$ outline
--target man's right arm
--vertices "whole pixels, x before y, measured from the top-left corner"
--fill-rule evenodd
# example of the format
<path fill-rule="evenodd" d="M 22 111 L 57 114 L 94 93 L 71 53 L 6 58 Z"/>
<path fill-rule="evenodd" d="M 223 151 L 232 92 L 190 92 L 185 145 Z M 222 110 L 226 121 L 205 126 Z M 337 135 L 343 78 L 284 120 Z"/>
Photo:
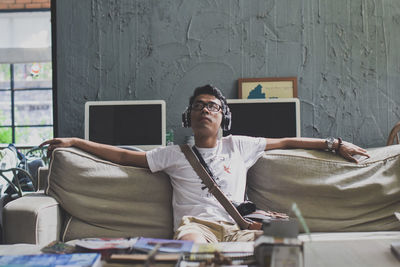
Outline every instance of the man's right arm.
<path fill-rule="evenodd" d="M 48 154 L 51 154 L 54 149 L 61 147 L 76 147 L 101 158 L 112 162 L 118 164 L 123 165 L 140 167 L 149 168 L 146 156 L 146 152 L 128 150 L 113 146 L 94 142 L 77 138 L 55 138 L 43 142 L 40 146 L 48 145 Z"/>

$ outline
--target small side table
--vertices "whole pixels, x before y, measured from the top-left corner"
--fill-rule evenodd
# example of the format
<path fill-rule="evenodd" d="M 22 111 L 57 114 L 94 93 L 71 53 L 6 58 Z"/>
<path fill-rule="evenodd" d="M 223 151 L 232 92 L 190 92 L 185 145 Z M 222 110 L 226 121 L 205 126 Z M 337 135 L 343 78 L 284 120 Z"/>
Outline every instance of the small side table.
<path fill-rule="evenodd" d="M 383 266 L 387 267 L 394 266 L 400 266 L 400 261 L 391 253 L 390 243 L 400 240 L 400 232 L 394 231 L 392 232 L 355 233 L 313 234 L 311 243 L 306 236 L 302 236 L 304 243 L 304 253 L 305 267 L 316 267 L 322 266 L 326 267 L 341 266 L 363 267 L 368 266 Z"/>

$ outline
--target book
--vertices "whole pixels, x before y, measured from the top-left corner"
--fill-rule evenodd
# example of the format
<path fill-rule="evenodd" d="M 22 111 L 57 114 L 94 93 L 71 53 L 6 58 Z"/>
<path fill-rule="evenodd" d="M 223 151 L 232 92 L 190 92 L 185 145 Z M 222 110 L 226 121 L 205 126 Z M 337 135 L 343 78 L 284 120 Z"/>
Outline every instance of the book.
<path fill-rule="evenodd" d="M 0 256 L 0 267 L 6 266 L 11 267 L 60 267 L 64 266 L 85 267 L 101 267 L 101 259 L 100 254 L 96 253 L 75 253 L 73 254 L 48 254 L 26 255 L 8 255 Z"/>
<path fill-rule="evenodd" d="M 67 254 L 76 253 L 77 251 L 75 247 L 75 246 L 67 244 L 63 242 L 57 241 L 53 241 L 46 246 L 41 249 L 41 250 L 43 253 L 54 254 Z"/>
<path fill-rule="evenodd" d="M 103 260 L 107 260 L 112 254 L 123 254 L 132 253 L 133 245 L 137 242 L 138 238 L 83 238 L 85 239 L 80 239 L 75 242 L 75 247 L 77 251 L 84 252 L 95 252 L 100 253 Z"/>
<path fill-rule="evenodd" d="M 83 238 L 85 239 L 80 239 L 75 242 L 75 246 L 79 248 L 84 248 L 84 249 L 97 251 L 102 250 L 130 250 L 135 243 L 137 242 L 138 238 Z"/>
<path fill-rule="evenodd" d="M 193 245 L 192 241 L 175 240 L 165 239 L 151 238 L 147 238 L 141 237 L 133 246 L 133 251 L 139 253 L 129 254 L 112 254 L 106 261 L 113 262 L 145 262 L 145 265 L 150 265 L 156 262 L 173 263 L 179 263 L 184 253 L 189 253 Z"/>
<path fill-rule="evenodd" d="M 140 251 L 147 253 L 151 251 L 158 245 L 159 245 L 157 252 L 162 253 L 187 253 L 191 251 L 193 245 L 193 241 L 177 240 L 164 239 L 152 238 L 148 238 L 142 237 L 137 240 L 137 241 L 133 246 L 134 251 L 135 250 Z"/>
<path fill-rule="evenodd" d="M 122 262 L 120 263 L 127 262 L 145 262 L 149 260 L 149 255 L 147 254 L 112 254 L 108 260 L 108 261 L 113 262 Z M 171 262 L 178 262 L 180 259 L 182 255 L 181 254 L 173 253 L 168 253 L 164 254 L 156 254 L 154 257 L 154 262 L 166 262 L 164 263 Z"/>
<path fill-rule="evenodd" d="M 214 258 L 217 252 L 218 253 L 235 261 L 239 261 L 248 260 L 253 257 L 254 249 L 254 242 L 220 242 L 218 243 L 197 243 L 193 245 L 192 249 L 190 254 L 185 255 L 183 259 L 186 261 L 202 261 L 208 259 Z"/>
<path fill-rule="evenodd" d="M 191 253 L 213 253 L 217 251 L 224 253 L 235 253 L 252 254 L 254 251 L 254 242 L 219 242 L 217 243 L 197 243 L 193 245 Z"/>

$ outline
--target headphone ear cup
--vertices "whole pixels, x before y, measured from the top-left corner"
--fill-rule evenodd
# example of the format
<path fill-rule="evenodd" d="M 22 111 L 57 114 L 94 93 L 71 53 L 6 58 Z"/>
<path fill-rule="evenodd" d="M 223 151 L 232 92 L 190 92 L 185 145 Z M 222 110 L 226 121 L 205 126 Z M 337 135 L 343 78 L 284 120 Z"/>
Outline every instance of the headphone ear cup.
<path fill-rule="evenodd" d="M 222 124 L 222 129 L 225 131 L 229 131 L 231 128 L 231 113 L 229 109 L 229 108 L 228 106 L 224 114 Z"/>
<path fill-rule="evenodd" d="M 189 108 L 185 108 L 187 109 L 182 113 L 182 126 L 185 128 L 189 128 L 191 125 L 190 113 L 190 109 Z"/>

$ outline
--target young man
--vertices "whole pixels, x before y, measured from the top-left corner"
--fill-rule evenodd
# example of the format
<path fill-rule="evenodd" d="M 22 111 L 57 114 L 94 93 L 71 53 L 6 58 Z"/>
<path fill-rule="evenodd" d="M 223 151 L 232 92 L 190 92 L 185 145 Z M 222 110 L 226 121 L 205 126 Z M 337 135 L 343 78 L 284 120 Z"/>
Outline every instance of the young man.
<path fill-rule="evenodd" d="M 265 150 L 288 148 L 325 149 L 334 150 L 348 160 L 357 162 L 353 155 L 369 156 L 366 150 L 340 139 L 290 138 L 281 138 L 277 139 L 240 136 L 230 136 L 219 138 L 220 127 L 229 128 L 230 124 L 230 113 L 225 98 L 218 89 L 209 85 L 194 89 L 194 94 L 190 99 L 188 108 L 183 115 L 183 123 L 185 127 L 191 127 L 194 134 L 195 146 L 204 159 L 221 189 L 230 200 L 240 203 L 244 201 L 247 171 L 262 155 Z M 55 148 L 74 146 L 105 159 L 118 164 L 149 168 L 152 172 L 163 171 L 170 176 L 173 189 L 173 202 L 175 238 L 185 240 L 192 240 L 196 242 L 247 241 L 253 240 L 262 232 L 254 230 L 241 230 L 221 205 L 208 191 L 183 154 L 178 146 L 167 146 L 144 152 L 132 151 L 76 138 L 56 138 L 45 142 L 40 146 L 49 145 L 48 150 L 50 154 Z"/>

